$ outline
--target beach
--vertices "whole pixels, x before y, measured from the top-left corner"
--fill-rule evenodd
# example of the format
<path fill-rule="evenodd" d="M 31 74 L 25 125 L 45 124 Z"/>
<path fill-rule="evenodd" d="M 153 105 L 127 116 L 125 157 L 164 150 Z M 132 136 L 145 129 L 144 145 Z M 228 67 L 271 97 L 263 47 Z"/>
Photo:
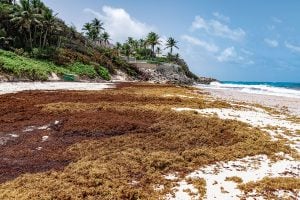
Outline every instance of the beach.
<path fill-rule="evenodd" d="M 299 185 L 300 167 L 299 157 L 300 147 L 300 128 L 299 117 L 291 115 L 285 111 L 279 112 L 259 105 L 254 101 L 246 101 L 238 98 L 242 95 L 246 100 L 254 99 L 262 101 L 267 98 L 263 95 L 243 94 L 232 92 L 195 87 L 184 87 L 164 84 L 134 83 L 61 83 L 38 82 L 34 83 L 0 83 L 0 123 L 0 166 L 0 199 L 27 199 L 29 193 L 31 199 L 36 199 L 49 197 L 59 199 L 77 197 L 81 199 L 85 198 L 108 199 L 114 198 L 125 199 L 136 196 L 141 199 L 167 199 L 174 200 L 209 199 L 264 199 L 268 197 L 276 198 L 297 199 L 300 195 Z M 277 99 L 281 107 L 286 104 L 280 104 L 280 97 L 271 96 L 269 100 Z M 282 103 L 286 103 L 285 98 L 281 98 Z M 26 189 L 22 184 L 26 182 Z"/>
<path fill-rule="evenodd" d="M 235 90 L 223 90 L 199 86 L 199 89 L 200 88 L 209 93 L 214 97 L 217 98 L 233 102 L 235 101 L 240 102 L 244 102 L 252 104 L 262 104 L 260 105 L 271 107 L 277 109 L 275 110 L 284 111 L 288 111 L 293 115 L 295 115 L 300 116 L 300 99 L 298 98 L 280 96 L 261 94 L 253 94 L 242 92 Z"/>

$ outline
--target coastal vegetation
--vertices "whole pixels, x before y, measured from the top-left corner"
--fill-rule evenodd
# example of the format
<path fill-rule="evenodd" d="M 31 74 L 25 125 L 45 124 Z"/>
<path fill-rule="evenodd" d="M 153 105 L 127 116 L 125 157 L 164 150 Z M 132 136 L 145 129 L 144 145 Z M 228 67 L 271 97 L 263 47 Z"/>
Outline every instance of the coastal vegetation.
<path fill-rule="evenodd" d="M 11 51 L 19 56 L 23 56 L 25 61 L 29 61 L 28 58 L 34 58 L 33 62 L 37 61 L 54 63 L 59 69 L 59 76 L 63 73 L 68 73 L 69 66 L 77 65 L 75 72 L 78 72 L 78 67 L 88 65 L 94 67 L 97 74 L 102 73 L 104 68 L 112 75 L 119 71 L 123 71 L 134 79 L 147 80 L 147 75 L 135 66 L 127 62 L 131 56 L 139 60 L 145 59 L 149 62 L 157 64 L 167 62 L 175 63 L 181 66 L 185 74 L 196 81 L 199 78 L 191 72 L 182 58 L 177 54 L 172 54 L 174 48 L 178 48 L 176 40 L 170 37 L 166 44 L 166 48 L 170 48 L 170 53 L 166 56 L 161 56 L 161 50 L 159 46 L 155 51 L 156 46 L 162 44 L 158 34 L 153 32 L 149 33 L 147 37 L 138 41 L 129 37 L 127 42 L 121 45 L 120 43 L 112 44 L 109 33 L 105 31 L 105 24 L 100 20 L 96 18 L 82 26 L 82 32 L 78 32 L 73 25 L 69 26 L 64 21 L 57 17 L 56 13 L 48 7 L 40 0 L 21 0 L 18 2 L 7 0 L 0 0 L 0 49 Z M 28 78 L 32 80 L 47 80 L 46 75 L 50 76 L 49 72 L 55 73 L 58 71 L 52 71 L 53 67 L 44 69 L 45 73 L 34 76 L 27 73 L 16 73 L 21 76 L 30 75 Z M 14 71 L 18 71 L 20 69 L 12 69 L 13 67 L 18 68 L 17 63 L 14 67 L 10 62 L 10 66 L 4 66 L 3 61 L 4 58 L 0 57 L 1 66 L 0 73 L 6 73 L 10 72 L 15 75 Z M 98 76 L 94 73 L 92 76 L 91 70 L 87 76 L 92 79 Z M 36 72 L 36 68 L 27 70 Z M 111 76 L 105 76 L 107 81 Z M 6 68 L 11 68 L 7 72 Z M 88 68 L 84 67 L 81 71 Z M 39 67 L 43 68 L 44 64 Z M 1 52 L 1 56 L 5 53 Z M 77 74 L 82 76 L 82 73 Z"/>

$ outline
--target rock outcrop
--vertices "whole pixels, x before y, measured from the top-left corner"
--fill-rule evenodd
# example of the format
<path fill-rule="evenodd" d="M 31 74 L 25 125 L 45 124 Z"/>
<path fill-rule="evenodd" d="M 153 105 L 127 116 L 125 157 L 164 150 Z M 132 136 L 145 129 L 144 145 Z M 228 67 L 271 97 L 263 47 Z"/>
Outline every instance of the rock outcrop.
<path fill-rule="evenodd" d="M 199 77 L 198 79 L 191 78 L 187 76 L 181 66 L 180 66 L 176 64 L 169 63 L 159 64 L 151 64 L 143 62 L 138 62 L 134 63 L 131 63 L 135 65 L 146 74 L 149 79 L 149 81 L 157 83 L 167 83 L 180 84 L 191 85 L 196 83 L 201 84 L 208 84 L 211 82 L 218 81 L 215 79 L 203 77 Z"/>

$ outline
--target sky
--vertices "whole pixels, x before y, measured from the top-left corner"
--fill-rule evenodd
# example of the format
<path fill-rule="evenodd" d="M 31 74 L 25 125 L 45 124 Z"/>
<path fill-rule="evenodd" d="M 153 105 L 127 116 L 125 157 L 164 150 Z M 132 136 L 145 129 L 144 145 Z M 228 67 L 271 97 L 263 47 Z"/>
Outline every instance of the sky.
<path fill-rule="evenodd" d="M 261 81 L 284 82 L 300 82 L 300 4 L 300 0 L 247 0 L 190 0 L 186 1 L 178 0 L 51 0 L 42 1 L 54 10 L 66 23 L 75 25 L 80 32 L 83 24 L 96 17 L 103 21 L 105 29 L 111 36 L 113 42 L 124 42 L 129 36 L 139 39 L 144 37 L 152 30 L 160 35 L 163 44 L 169 36 L 176 38 L 179 48 L 177 51 L 186 61 L 193 72 L 200 76 L 213 77 L 225 81 Z"/>

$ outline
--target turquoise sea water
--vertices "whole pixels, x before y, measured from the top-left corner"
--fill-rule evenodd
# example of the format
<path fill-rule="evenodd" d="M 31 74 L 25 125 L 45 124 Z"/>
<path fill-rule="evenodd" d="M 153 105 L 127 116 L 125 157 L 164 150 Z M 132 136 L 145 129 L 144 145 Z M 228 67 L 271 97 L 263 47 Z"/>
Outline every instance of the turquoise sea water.
<path fill-rule="evenodd" d="M 203 85 L 200 87 L 206 87 L 214 89 L 223 90 L 231 90 L 252 94 L 270 95 L 277 96 L 296 98 L 300 100 L 300 83 L 290 82 L 248 82 L 226 81 L 222 81 L 220 82 L 213 82 L 209 85 L 203 86 Z"/>
<path fill-rule="evenodd" d="M 222 84 L 230 84 L 239 85 L 244 86 L 242 85 L 262 86 L 266 86 L 275 87 L 291 89 L 300 90 L 300 82 L 297 83 L 293 82 L 251 82 L 233 81 L 221 81 Z"/>

